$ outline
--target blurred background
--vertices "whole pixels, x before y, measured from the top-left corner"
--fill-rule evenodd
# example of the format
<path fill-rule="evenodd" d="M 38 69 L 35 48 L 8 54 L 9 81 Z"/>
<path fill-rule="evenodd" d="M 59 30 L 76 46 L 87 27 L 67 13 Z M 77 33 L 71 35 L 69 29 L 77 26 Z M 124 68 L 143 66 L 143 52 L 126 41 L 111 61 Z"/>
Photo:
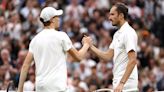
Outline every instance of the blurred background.
<path fill-rule="evenodd" d="M 106 51 L 111 43 L 113 35 L 116 31 L 117 27 L 112 26 L 108 18 L 109 13 L 111 6 L 117 2 L 123 2 L 128 6 L 129 10 L 129 17 L 128 21 L 131 26 L 136 30 L 139 39 L 138 44 L 138 55 L 137 60 L 139 72 L 139 88 L 140 92 L 150 92 L 158 90 L 159 91 L 164 90 L 164 29 L 164 0 L 0 0 L 0 90 L 5 90 L 10 80 L 14 80 L 15 85 L 18 85 L 19 77 L 22 64 L 28 51 L 28 47 L 31 40 L 35 35 L 43 29 L 43 26 L 39 20 L 39 15 L 42 8 L 46 6 L 51 6 L 60 9 L 64 9 L 64 14 L 61 18 L 60 25 L 61 23 L 60 31 L 63 31 L 67 33 L 71 39 L 75 48 L 80 49 L 82 45 L 81 41 L 84 34 L 91 36 L 94 40 L 95 46 L 102 50 Z M 88 52 L 85 59 L 80 62 L 73 61 L 72 57 L 68 55 L 67 63 L 68 67 L 68 84 L 72 92 L 90 92 L 96 89 L 103 88 L 112 88 L 112 77 L 113 79 L 112 70 L 113 65 L 112 61 L 104 61 L 100 59 L 92 53 Z M 24 86 L 24 90 L 29 91 L 35 90 L 35 66 L 33 63 L 29 71 L 28 77 L 26 81 Z"/>

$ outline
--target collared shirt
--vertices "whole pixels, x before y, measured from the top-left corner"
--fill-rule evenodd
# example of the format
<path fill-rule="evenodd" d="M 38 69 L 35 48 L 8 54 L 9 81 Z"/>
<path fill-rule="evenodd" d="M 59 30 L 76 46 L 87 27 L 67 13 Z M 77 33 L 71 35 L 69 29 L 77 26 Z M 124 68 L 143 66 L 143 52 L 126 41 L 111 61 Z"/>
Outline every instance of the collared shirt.
<path fill-rule="evenodd" d="M 116 87 L 120 81 L 124 74 L 126 70 L 127 65 L 129 60 L 128 59 L 128 52 L 132 50 L 136 52 L 137 54 L 137 42 L 138 38 L 136 33 L 134 29 L 127 23 L 129 22 L 125 22 L 121 27 L 114 35 L 113 40 L 110 46 L 109 47 L 110 49 L 114 49 L 114 57 L 113 59 L 114 63 L 114 67 L 113 72 L 114 76 L 113 81 L 114 87 Z M 124 89 L 124 90 L 129 89 L 135 89 L 137 88 L 138 80 L 138 76 L 137 65 L 136 65 L 133 70 L 129 78 L 125 84 Z M 129 85 L 133 83 L 135 85 Z"/>

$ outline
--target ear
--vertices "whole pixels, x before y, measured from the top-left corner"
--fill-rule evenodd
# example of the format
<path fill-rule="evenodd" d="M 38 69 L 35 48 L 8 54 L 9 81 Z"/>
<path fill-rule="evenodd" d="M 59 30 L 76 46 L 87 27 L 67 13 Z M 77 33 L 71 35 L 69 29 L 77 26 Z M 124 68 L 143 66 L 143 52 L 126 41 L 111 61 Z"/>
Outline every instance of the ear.
<path fill-rule="evenodd" d="M 51 18 L 50 21 L 51 22 L 53 23 L 54 22 L 54 18 Z"/>
<path fill-rule="evenodd" d="M 124 14 L 122 13 L 119 14 L 120 18 L 124 18 Z"/>

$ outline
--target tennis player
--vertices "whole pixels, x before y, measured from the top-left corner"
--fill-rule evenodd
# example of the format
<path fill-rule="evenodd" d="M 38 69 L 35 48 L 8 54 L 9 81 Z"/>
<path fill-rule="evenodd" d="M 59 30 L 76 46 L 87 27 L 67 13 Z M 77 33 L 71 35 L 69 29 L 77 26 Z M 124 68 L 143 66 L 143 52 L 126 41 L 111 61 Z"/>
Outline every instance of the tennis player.
<path fill-rule="evenodd" d="M 57 10 L 54 8 L 50 7 L 46 7 L 41 11 L 40 15 L 40 19 L 41 21 L 44 25 L 44 29 L 34 37 L 30 43 L 29 47 L 29 51 L 26 57 L 21 71 L 18 89 L 18 92 L 23 92 L 23 86 L 26 79 L 26 77 L 32 61 L 34 60 L 35 61 L 36 71 L 36 82 L 35 80 L 36 86 L 36 92 L 67 92 L 68 90 L 67 83 L 67 79 L 66 54 L 67 52 L 71 55 L 77 60 L 80 61 L 83 57 L 84 59 L 85 54 L 90 46 L 92 41 L 90 37 L 83 37 L 82 41 L 83 45 L 83 47 L 78 51 L 74 48 L 70 39 L 66 33 L 57 30 L 59 26 L 59 16 L 63 14 L 63 10 Z"/>
<path fill-rule="evenodd" d="M 109 20 L 111 21 L 113 26 L 117 26 L 119 28 L 117 32 L 114 35 L 113 40 L 109 47 L 108 51 L 105 52 L 101 51 L 94 46 L 93 45 L 90 47 L 91 51 L 95 53 L 96 55 L 105 60 L 109 60 L 113 58 L 114 67 L 113 70 L 113 76 L 114 74 L 113 82 L 113 86 L 114 92 L 119 92 L 123 91 L 128 92 L 138 92 L 138 74 L 136 57 L 137 55 L 137 42 L 138 38 L 136 33 L 134 29 L 129 25 L 127 21 L 128 13 L 128 9 L 124 4 L 120 3 L 117 3 L 111 8 L 110 13 Z"/>

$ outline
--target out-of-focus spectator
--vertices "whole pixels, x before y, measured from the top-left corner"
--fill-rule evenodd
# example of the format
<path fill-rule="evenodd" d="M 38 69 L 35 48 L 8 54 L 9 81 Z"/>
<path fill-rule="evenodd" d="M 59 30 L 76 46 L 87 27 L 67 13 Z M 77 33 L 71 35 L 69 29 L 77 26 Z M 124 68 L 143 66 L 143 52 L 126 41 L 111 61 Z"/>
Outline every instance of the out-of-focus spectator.
<path fill-rule="evenodd" d="M 12 40 L 13 39 L 19 40 L 20 38 L 22 27 L 21 23 L 19 22 L 21 22 L 20 19 L 19 14 L 16 12 L 15 12 L 11 15 L 10 16 L 10 21 L 7 25 L 7 29 L 10 34 Z"/>
<path fill-rule="evenodd" d="M 25 7 L 22 8 L 20 12 L 21 15 L 25 18 L 27 18 L 30 12 L 32 13 L 32 14 L 35 18 L 39 15 L 39 11 L 38 10 L 35 6 L 35 5 L 37 1 L 38 0 L 33 1 L 31 0 L 27 0 L 26 3 Z"/>
<path fill-rule="evenodd" d="M 130 3 L 128 7 L 129 11 L 129 14 L 132 18 L 133 19 L 141 18 L 141 10 L 136 4 L 136 0 L 133 0 L 129 1 Z"/>
<path fill-rule="evenodd" d="M 84 62 L 81 62 L 78 69 L 76 70 L 78 71 L 74 71 L 80 74 L 79 75 L 79 76 L 81 80 L 85 80 L 87 77 L 91 75 L 91 71 L 86 65 Z"/>
<path fill-rule="evenodd" d="M 28 80 L 24 83 L 24 91 L 34 91 L 35 89 L 35 73 L 34 72 L 30 72 L 28 76 Z M 33 69 L 34 68 L 29 68 L 32 69 Z M 32 70 L 32 71 L 33 71 L 34 70 Z"/>
<path fill-rule="evenodd" d="M 93 66 L 91 69 L 92 73 L 91 71 L 91 75 L 86 78 L 86 82 L 88 85 L 91 92 L 92 90 L 91 91 L 92 87 L 96 86 L 96 89 L 100 88 L 102 80 L 99 79 L 97 72 L 96 66 Z"/>
<path fill-rule="evenodd" d="M 65 20 L 77 19 L 81 18 L 82 14 L 83 14 L 84 10 L 83 6 L 78 3 L 78 0 L 71 0 L 71 4 L 66 7 L 65 10 Z"/>

